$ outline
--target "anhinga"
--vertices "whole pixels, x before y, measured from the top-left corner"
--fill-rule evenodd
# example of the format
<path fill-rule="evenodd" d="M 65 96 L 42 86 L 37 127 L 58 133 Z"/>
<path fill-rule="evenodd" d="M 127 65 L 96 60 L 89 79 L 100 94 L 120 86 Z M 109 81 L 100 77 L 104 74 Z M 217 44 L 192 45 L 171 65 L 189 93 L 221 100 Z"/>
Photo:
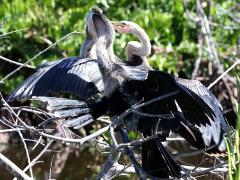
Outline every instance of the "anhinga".
<path fill-rule="evenodd" d="M 98 61 L 98 65 L 101 73 L 104 85 L 104 93 L 109 104 L 109 109 L 110 115 L 114 116 L 119 115 L 143 99 L 146 101 L 177 91 L 177 93 L 163 101 L 156 102 L 147 106 L 141 108 L 140 111 L 146 114 L 175 114 L 172 118 L 161 119 L 152 117 L 151 118 L 134 114 L 133 113 L 126 117 L 125 121 L 130 121 L 134 130 L 135 128 L 144 134 L 144 136 L 150 136 L 156 129 L 162 133 L 158 139 L 154 139 L 143 145 L 143 167 L 154 176 L 161 176 L 161 162 L 163 159 L 168 166 L 171 175 L 180 176 L 180 168 L 168 154 L 162 145 L 160 140 L 164 140 L 169 135 L 170 131 L 178 133 L 191 142 L 199 140 L 197 138 L 203 139 L 201 142 L 203 146 L 208 146 L 212 143 L 217 145 L 221 144 L 220 150 L 224 149 L 221 136 L 224 133 L 228 131 L 225 119 L 219 119 L 218 115 L 214 111 L 206 102 L 195 93 L 177 81 L 169 74 L 158 71 L 148 69 L 146 74 L 146 68 L 140 69 L 143 72 L 133 73 L 136 69 L 132 68 L 128 70 L 120 63 L 115 60 L 112 46 L 115 36 L 114 28 L 109 20 L 99 12 L 95 12 L 92 17 L 95 27 L 98 40 L 96 43 L 96 53 Z M 212 130 L 218 134 L 212 134 Z"/>
<path fill-rule="evenodd" d="M 47 69 L 41 69 L 26 81 L 9 96 L 9 100 L 27 98 L 32 96 L 45 95 L 50 91 L 58 92 L 61 91 L 68 91 L 79 95 L 82 99 L 87 100 L 92 96 L 103 89 L 102 85 L 104 84 L 104 93 L 105 97 L 101 99 L 100 103 L 89 103 L 88 106 L 94 119 L 109 110 L 111 116 L 119 115 L 136 103 L 140 102 L 141 100 L 148 101 L 172 92 L 176 92 L 174 96 L 169 97 L 163 101 L 156 102 L 140 109 L 142 113 L 159 115 L 164 114 L 173 114 L 172 118 L 165 119 L 151 118 L 144 116 L 140 116 L 133 113 L 126 117 L 125 122 L 129 129 L 136 129 L 143 133 L 145 137 L 150 135 L 157 130 L 162 133 L 158 139 L 154 139 L 143 144 L 143 168 L 153 175 L 158 177 L 179 176 L 181 169 L 162 146 L 161 141 L 167 137 L 171 131 L 177 133 L 186 138 L 187 141 L 200 148 L 213 144 L 218 145 L 219 150 L 224 150 L 225 146 L 222 140 L 222 134 L 228 131 L 225 120 L 220 109 L 220 105 L 214 96 L 202 85 L 198 83 L 198 88 L 195 87 L 195 81 L 177 79 L 166 73 L 152 70 L 148 67 L 147 61 L 142 58 L 148 55 L 149 51 L 134 51 L 134 46 L 127 46 L 132 48 L 132 50 L 127 50 L 130 54 L 127 58 L 127 66 L 117 60 L 114 55 L 112 45 L 115 37 L 115 33 L 111 22 L 99 12 L 95 10 L 90 13 L 88 20 L 88 25 L 87 29 L 88 33 L 92 38 L 97 37 L 95 44 L 97 60 L 79 60 L 79 58 L 67 59 L 48 66 Z M 162 174 L 166 169 L 170 172 L 166 174 Z M 135 34 L 140 38 L 141 34 Z M 144 45 L 144 41 L 139 45 Z"/>
<path fill-rule="evenodd" d="M 126 54 L 126 65 L 133 66 L 141 66 L 145 68 L 150 68 L 149 64 L 148 63 L 147 56 L 150 55 L 151 51 L 151 45 L 150 40 L 146 32 L 137 24 L 133 22 L 129 21 L 123 21 L 115 22 L 117 21 L 112 21 L 112 23 L 115 29 L 116 30 L 120 33 L 130 33 L 137 37 L 138 38 L 140 42 L 136 41 L 131 41 L 127 43 Z"/>
<path fill-rule="evenodd" d="M 95 42 L 92 36 L 89 32 L 91 24 L 92 23 L 88 23 L 86 35 L 86 39 L 83 44 L 80 51 L 80 57 L 73 57 L 67 58 L 60 60 L 51 62 L 41 65 L 37 68 L 37 72 L 21 84 L 6 98 L 10 101 L 24 99 L 28 99 L 33 96 L 44 96 L 50 93 L 61 92 L 69 92 L 78 95 L 82 99 L 88 99 L 92 95 L 103 89 L 103 85 L 100 74 L 95 71 L 98 67 L 96 61 L 96 57 L 94 49 Z M 89 21 L 91 14 L 89 14 L 86 21 Z"/>
<path fill-rule="evenodd" d="M 67 58 L 60 60 L 51 62 L 41 65 L 37 68 L 37 72 L 31 76 L 18 86 L 7 98 L 8 101 L 21 100 L 25 99 L 29 99 L 35 96 L 34 99 L 42 101 L 47 101 L 48 103 L 49 110 L 53 112 L 57 116 L 64 117 L 66 118 L 71 117 L 72 121 L 68 121 L 66 125 L 71 127 L 73 126 L 77 126 L 82 123 L 89 120 L 90 123 L 94 117 L 100 116 L 98 112 L 94 111 L 89 117 L 88 113 L 89 107 L 86 107 L 89 101 L 91 96 L 103 91 L 103 84 L 101 76 L 96 59 L 96 52 L 94 48 L 95 44 L 91 31 L 93 27 L 89 20 L 91 15 L 90 13 L 87 18 L 86 39 L 82 45 L 80 51 L 80 56 Z M 83 101 L 79 101 L 69 100 L 63 98 L 45 97 L 41 96 L 46 96 L 52 93 L 60 93 L 67 92 L 72 93 L 78 96 Z M 107 112 L 107 106 L 103 98 L 99 103 L 95 102 L 94 104 L 98 105 L 98 110 L 101 110 L 101 112 Z M 79 118 L 75 119 L 78 115 L 83 115 Z M 92 105 L 92 109 L 94 108 Z M 71 109 L 76 108 L 73 110 Z"/>
<path fill-rule="evenodd" d="M 205 130 L 209 132 L 201 133 L 204 137 L 203 139 L 205 144 L 208 146 L 211 144 L 212 139 L 214 139 L 214 142 L 217 143 L 220 141 L 221 134 L 220 130 L 221 130 L 220 126 L 223 126 L 223 129 L 227 130 L 228 128 L 225 118 L 223 115 L 222 110 L 223 110 L 221 105 L 217 98 L 200 82 L 196 80 L 191 80 L 179 78 L 175 78 L 176 81 L 189 89 L 198 95 L 214 112 L 216 116 L 213 124 L 211 121 L 211 125 L 206 125 L 209 127 L 205 129 L 200 127 L 199 126 L 197 132 L 195 128 L 189 127 L 189 128 L 196 133 L 199 134 L 199 130 L 201 132 Z M 132 41 L 128 42 L 126 50 L 126 64 L 128 65 L 142 67 L 149 69 L 151 68 L 148 63 L 147 58 L 151 51 L 151 46 L 149 38 L 145 31 L 138 25 L 136 23 L 128 21 L 120 21 L 118 22 L 112 22 L 115 29 L 120 33 L 131 33 L 139 38 L 140 43 L 136 41 Z M 190 142 L 199 148 L 203 147 L 203 143 L 198 142 L 199 138 L 195 138 L 195 141 Z M 225 149 L 224 142 L 223 140 L 218 148 L 222 151 Z M 184 137 L 184 132 L 183 135 Z"/>

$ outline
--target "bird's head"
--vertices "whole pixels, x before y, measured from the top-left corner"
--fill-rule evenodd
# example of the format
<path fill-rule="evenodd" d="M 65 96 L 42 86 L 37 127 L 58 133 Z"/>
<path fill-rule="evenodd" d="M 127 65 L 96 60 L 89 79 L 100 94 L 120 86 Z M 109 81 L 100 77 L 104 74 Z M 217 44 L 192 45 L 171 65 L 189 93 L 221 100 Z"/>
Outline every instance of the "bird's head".
<path fill-rule="evenodd" d="M 115 31 L 113 26 L 111 22 L 107 17 L 103 15 L 102 10 L 98 8 L 92 8 L 88 16 L 87 25 L 88 29 L 88 33 L 89 33 L 97 39 L 95 40 L 101 40 L 99 41 L 103 43 L 101 44 L 108 46 L 113 43 L 113 42 L 115 38 Z"/>
<path fill-rule="evenodd" d="M 115 29 L 116 30 L 120 33 L 132 33 L 135 27 L 136 26 L 137 26 L 134 22 L 128 21 L 112 21 L 112 23 Z"/>

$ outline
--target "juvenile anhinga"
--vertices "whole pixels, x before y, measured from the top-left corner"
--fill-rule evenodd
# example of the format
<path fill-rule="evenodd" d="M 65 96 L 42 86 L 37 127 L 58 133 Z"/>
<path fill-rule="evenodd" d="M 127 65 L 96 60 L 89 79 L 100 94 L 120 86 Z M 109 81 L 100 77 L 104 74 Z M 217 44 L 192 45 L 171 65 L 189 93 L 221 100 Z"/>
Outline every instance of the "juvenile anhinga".
<path fill-rule="evenodd" d="M 112 23 L 115 29 L 116 30 L 120 33 L 122 34 L 125 33 L 130 33 L 137 37 L 139 37 L 138 38 L 140 42 L 136 41 L 131 41 L 127 43 L 126 54 L 126 65 L 133 66 L 141 66 L 145 68 L 150 68 L 149 64 L 148 63 L 147 56 L 150 55 L 151 51 L 151 45 L 150 40 L 146 32 L 137 24 L 133 22 L 129 21 L 121 21 L 115 22 L 117 21 L 112 21 Z"/>
<path fill-rule="evenodd" d="M 218 119 L 217 114 L 205 103 L 203 99 L 177 81 L 169 74 L 158 71 L 151 70 L 141 69 L 144 71 L 133 74 L 136 69 L 132 68 L 129 72 L 121 63 L 115 61 L 112 47 L 115 35 L 114 29 L 110 21 L 99 12 L 95 12 L 92 17 L 95 27 L 97 36 L 96 51 L 99 68 L 103 79 L 104 87 L 104 93 L 109 104 L 110 115 L 114 116 L 119 115 L 141 100 L 148 101 L 172 92 L 176 92 L 173 96 L 169 97 L 163 101 L 156 102 L 141 108 L 140 111 L 146 114 L 173 114 L 173 118 L 162 119 L 137 115 L 132 113 L 124 121 L 131 121 L 133 130 L 135 128 L 141 132 L 146 136 L 152 135 L 156 130 L 162 133 L 158 139 L 154 139 L 143 145 L 143 166 L 152 175 L 161 177 L 161 161 L 165 161 L 169 169 L 169 172 L 174 176 L 180 176 L 180 168 L 168 154 L 162 145 L 160 140 L 164 140 L 169 135 L 170 131 L 178 133 L 184 137 L 190 142 L 197 141 L 199 137 L 203 139 L 202 144 L 207 146 L 211 143 L 218 144 L 222 142 L 221 134 L 227 132 L 227 126 L 224 119 Z M 216 129 L 217 134 L 212 134 L 211 129 Z M 210 139 L 210 143 L 209 141 L 204 139 Z M 213 136 L 219 136 L 216 138 Z"/>

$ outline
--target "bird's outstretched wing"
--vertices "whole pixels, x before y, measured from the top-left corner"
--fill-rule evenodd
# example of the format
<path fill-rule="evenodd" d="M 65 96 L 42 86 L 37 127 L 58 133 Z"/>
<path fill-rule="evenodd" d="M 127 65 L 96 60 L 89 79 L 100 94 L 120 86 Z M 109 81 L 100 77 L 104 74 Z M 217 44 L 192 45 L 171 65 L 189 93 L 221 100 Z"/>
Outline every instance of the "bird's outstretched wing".
<path fill-rule="evenodd" d="M 215 142 L 219 142 L 220 138 L 219 140 L 220 137 L 213 134 L 220 134 L 220 132 L 222 128 L 224 132 L 227 132 L 229 128 L 229 127 L 225 118 L 222 111 L 223 109 L 220 103 L 217 98 L 213 95 L 211 91 L 210 91 L 200 82 L 196 80 L 189 80 L 178 78 L 175 80 L 180 84 L 186 87 L 192 91 L 196 94 L 202 99 L 203 99 L 206 104 L 211 108 L 215 115 L 213 121 L 210 121 L 211 125 L 207 124 L 206 126 L 200 126 L 198 127 L 201 132 L 205 135 L 205 140 L 207 144 L 210 144 L 211 140 L 211 138 L 213 138 Z"/>
<path fill-rule="evenodd" d="M 78 95 L 82 99 L 86 99 L 90 97 L 96 93 L 103 91 L 103 84 L 100 72 L 98 68 L 97 60 L 88 58 L 82 59 L 78 57 L 70 57 L 72 58 L 67 58 L 57 61 L 49 63 L 42 65 L 38 68 L 36 73 L 31 76 L 21 84 L 8 96 L 7 100 L 10 101 L 23 99 L 27 99 L 33 96 L 45 96 L 52 92 L 53 93 L 65 92 L 72 93 Z"/>
<path fill-rule="evenodd" d="M 212 93 L 212 92 L 207 89 L 200 81 L 196 80 L 191 80 L 179 78 L 175 78 L 177 82 L 183 85 L 198 95 L 208 104 L 210 108 L 214 110 L 216 106 L 217 107 L 221 109 L 219 110 L 222 110 L 222 106 L 218 100 Z"/>
<path fill-rule="evenodd" d="M 209 146 L 214 144 L 219 145 L 218 150 L 223 150 L 226 148 L 222 139 L 222 135 L 228 131 L 227 125 L 220 108 L 215 97 L 207 90 L 200 85 L 199 84 L 198 91 L 200 88 L 203 92 L 198 92 L 191 87 L 190 89 L 186 84 L 181 83 L 172 76 L 166 73 L 158 71 L 150 70 L 148 76 L 147 80 L 142 82 L 138 81 L 134 83 L 137 88 L 143 96 L 147 99 L 152 99 L 161 96 L 165 95 L 172 92 L 178 91 L 179 92 L 159 102 L 155 102 L 155 103 L 141 109 L 144 113 L 163 114 L 174 114 L 173 118 L 167 119 L 161 119 L 159 125 L 160 130 L 167 133 L 171 131 L 182 135 L 185 139 L 189 141 L 194 145 L 201 147 Z M 147 127 L 147 129 L 151 128 L 146 125 L 145 121 L 140 121 L 143 123 L 142 128 Z M 218 107 L 218 111 L 216 110 Z"/>

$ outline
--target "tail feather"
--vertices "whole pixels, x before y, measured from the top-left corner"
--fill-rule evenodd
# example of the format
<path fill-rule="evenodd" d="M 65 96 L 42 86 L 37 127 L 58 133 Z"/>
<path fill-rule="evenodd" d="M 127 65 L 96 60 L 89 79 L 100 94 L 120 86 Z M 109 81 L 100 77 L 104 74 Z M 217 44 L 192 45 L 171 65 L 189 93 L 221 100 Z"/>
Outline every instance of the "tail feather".
<path fill-rule="evenodd" d="M 78 129 L 92 122 L 93 122 L 93 118 L 91 114 L 91 108 L 89 108 L 86 102 L 77 100 L 72 100 L 63 98 L 49 97 L 34 97 L 31 99 L 37 100 L 45 104 L 47 110 L 51 113 L 56 117 L 60 118 L 64 118 L 66 119 L 65 123 L 64 123 L 66 127 L 73 127 L 74 129 Z"/>
<path fill-rule="evenodd" d="M 150 140 L 142 144 L 142 161 L 143 169 L 153 176 L 158 177 L 165 178 L 169 178 L 169 176 L 176 177 L 181 177 L 181 170 L 182 170 L 180 166 L 171 156 L 166 150 L 159 139 L 160 138 L 156 138 L 151 140 Z"/>
<path fill-rule="evenodd" d="M 62 98 L 50 97 L 37 96 L 31 98 L 38 101 L 39 101 L 45 104 L 47 110 L 51 113 L 56 117 L 68 119 L 65 122 L 65 126 L 69 127 L 73 127 L 74 129 L 78 129 L 92 122 L 97 118 L 102 115 L 107 111 L 108 106 L 107 102 L 105 98 L 103 98 L 96 100 L 92 103 L 84 101 L 78 100 L 74 100 Z"/>

